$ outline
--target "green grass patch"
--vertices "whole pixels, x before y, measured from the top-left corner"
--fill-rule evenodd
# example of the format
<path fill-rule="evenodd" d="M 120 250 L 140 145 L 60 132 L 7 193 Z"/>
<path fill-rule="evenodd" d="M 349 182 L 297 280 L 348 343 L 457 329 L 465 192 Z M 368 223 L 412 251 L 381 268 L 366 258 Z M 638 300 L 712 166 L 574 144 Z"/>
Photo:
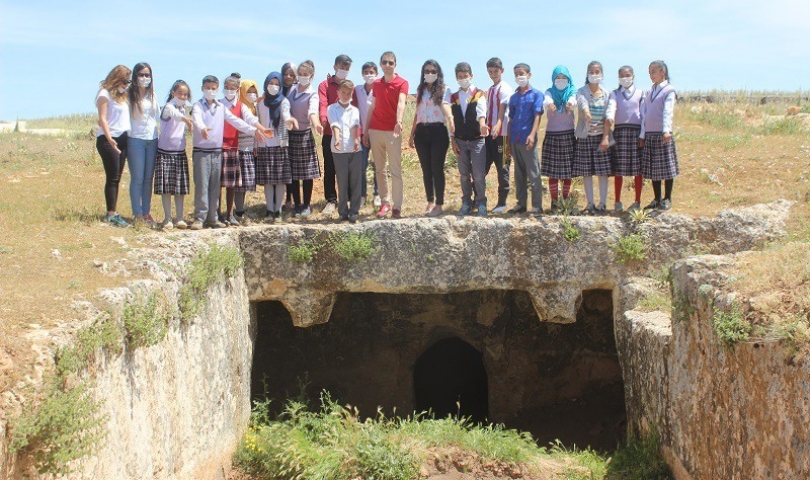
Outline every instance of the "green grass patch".
<path fill-rule="evenodd" d="M 76 339 L 72 345 L 58 349 L 55 356 L 57 376 L 66 377 L 70 374 L 80 371 L 90 365 L 100 351 L 105 350 L 118 355 L 122 350 L 122 330 L 118 323 L 109 315 L 101 315 L 92 324 L 82 328 L 77 332 Z"/>
<path fill-rule="evenodd" d="M 719 338 L 727 348 L 733 348 L 737 343 L 749 340 L 752 328 L 751 324 L 745 320 L 738 304 L 733 301 L 728 312 L 715 308 L 714 314 L 712 320 L 712 326 Z"/>
<path fill-rule="evenodd" d="M 637 305 L 642 311 L 649 312 L 656 311 L 671 312 L 672 308 L 672 301 L 670 293 L 659 290 L 655 290 L 640 299 Z"/>
<path fill-rule="evenodd" d="M 200 254 L 192 260 L 186 276 L 186 283 L 180 288 L 179 297 L 179 305 L 181 320 L 187 323 L 194 317 L 202 312 L 207 289 L 223 277 L 234 277 L 242 268 L 244 263 L 241 254 L 238 249 L 231 247 L 222 247 L 215 245 L 206 252 Z"/>
<path fill-rule="evenodd" d="M 616 256 L 617 261 L 624 264 L 634 261 L 642 260 L 646 257 L 648 246 L 645 238 L 642 233 L 638 232 L 624 235 L 620 237 L 616 243 L 611 246 Z"/>
<path fill-rule="evenodd" d="M 137 297 L 125 305 L 121 317 L 125 332 L 126 343 L 129 348 L 146 347 L 154 345 L 162 341 L 168 330 L 169 322 L 173 316 L 168 310 L 167 303 L 156 291 L 145 298 Z"/>
<path fill-rule="evenodd" d="M 669 467 L 663 459 L 660 453 L 660 436 L 654 431 L 651 435 L 641 438 L 631 438 L 621 444 L 608 464 L 606 478 L 612 480 L 669 480 L 673 478 Z"/>
<path fill-rule="evenodd" d="M 290 245 L 287 250 L 289 260 L 293 263 L 300 264 L 304 264 L 312 262 L 316 253 L 321 247 L 321 245 L 316 244 L 314 240 L 305 241 L 297 245 Z"/>
<path fill-rule="evenodd" d="M 787 135 L 808 134 L 808 130 L 805 128 L 804 124 L 800 119 L 792 118 L 786 118 L 782 119 L 765 121 L 761 128 L 761 132 L 765 135 Z"/>
<path fill-rule="evenodd" d="M 98 117 L 97 113 L 93 112 L 89 113 L 65 115 L 47 118 L 25 120 L 27 129 L 59 129 L 83 131 L 89 132 L 91 128 L 97 127 Z"/>
<path fill-rule="evenodd" d="M 576 226 L 572 225 L 570 221 L 567 217 L 563 217 L 561 221 L 562 233 L 564 238 L 570 242 L 575 242 L 581 238 L 581 232 Z"/>
<path fill-rule="evenodd" d="M 379 248 L 376 236 L 373 232 L 359 232 L 350 231 L 346 232 L 333 232 L 328 238 L 327 243 L 332 251 L 339 257 L 350 262 L 358 262 L 367 258 L 373 254 Z"/>

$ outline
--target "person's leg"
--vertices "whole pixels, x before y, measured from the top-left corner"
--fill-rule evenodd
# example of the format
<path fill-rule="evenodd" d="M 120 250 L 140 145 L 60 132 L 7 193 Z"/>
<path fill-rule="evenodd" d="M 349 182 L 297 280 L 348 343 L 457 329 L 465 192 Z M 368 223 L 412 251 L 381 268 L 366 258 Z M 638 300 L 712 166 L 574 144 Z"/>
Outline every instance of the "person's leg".
<path fill-rule="evenodd" d="M 333 153 L 331 150 L 333 139 L 332 135 L 325 134 L 322 138 L 322 148 L 324 163 L 324 175 L 323 179 L 324 187 L 324 196 L 327 203 L 337 203 L 336 180 L 336 172 Z"/>
<path fill-rule="evenodd" d="M 473 188 L 475 193 L 475 197 L 478 205 L 486 206 L 487 202 L 486 191 L 486 162 L 487 162 L 484 139 L 480 139 L 470 143 L 470 148 Z"/>
<path fill-rule="evenodd" d="M 552 202 L 556 202 L 558 198 L 558 183 L 559 183 L 558 179 L 550 178 L 549 179 L 549 185 L 550 197 L 552 201 Z"/>
<path fill-rule="evenodd" d="M 609 176 L 598 176 L 600 195 L 600 206 L 603 207 L 606 205 L 606 201 L 609 187 Z"/>
<path fill-rule="evenodd" d="M 654 195 L 655 200 L 659 202 L 661 201 L 661 182 L 659 179 L 658 181 L 654 180 L 652 184 Z"/>
<path fill-rule="evenodd" d="M 170 222 L 172 218 L 171 205 L 171 194 L 162 194 L 161 196 L 162 204 L 164 212 L 164 224 Z"/>
<path fill-rule="evenodd" d="M 526 209 L 528 193 L 527 188 L 527 178 L 526 161 L 525 157 L 529 154 L 525 144 L 520 144 L 512 143 L 512 150 L 515 161 L 514 178 L 516 199 L 517 203 L 515 209 Z"/>
<path fill-rule="evenodd" d="M 417 126 L 417 130 L 414 137 L 414 144 L 423 174 L 423 182 L 427 203 L 434 203 L 435 197 L 434 173 L 432 169 L 433 163 L 431 158 L 433 150 L 432 145 L 433 139 L 428 128 L 423 126 Z"/>
<path fill-rule="evenodd" d="M 137 219 L 145 215 L 143 211 L 143 187 L 145 175 L 146 147 L 146 141 L 135 138 L 128 138 L 128 144 L 130 180 L 129 192 L 131 203 L 133 216 Z"/>
<path fill-rule="evenodd" d="M 157 154 L 157 139 L 147 141 L 145 152 L 146 153 L 144 165 L 144 177 L 142 195 L 142 214 L 146 217 L 150 216 L 153 185 L 156 158 Z"/>
<path fill-rule="evenodd" d="M 349 211 L 349 215 L 358 215 L 361 203 L 361 199 L 364 198 L 362 190 L 365 180 L 362 155 L 360 152 L 355 152 L 349 155 L 347 175 L 348 173 L 348 183 L 349 199 L 351 206 Z"/>
<path fill-rule="evenodd" d="M 383 204 L 390 204 L 386 164 L 387 160 L 386 137 L 386 132 L 373 129 L 369 131 L 369 140 L 372 157 L 376 172 L 375 176 L 377 183 L 379 194 L 381 196 Z"/>
<path fill-rule="evenodd" d="M 674 185 L 674 179 L 669 179 L 664 181 L 664 188 L 665 186 L 664 195 L 664 199 L 672 201 L 671 200 L 671 196 Z"/>
<path fill-rule="evenodd" d="M 543 190 L 542 179 L 540 173 L 540 166 L 536 148 L 534 148 L 527 152 L 526 161 L 526 170 L 529 187 L 530 185 L 532 196 L 532 209 L 536 212 L 542 212 Z"/>
<path fill-rule="evenodd" d="M 266 206 L 266 210 L 268 213 L 272 213 L 276 211 L 277 206 L 275 204 L 275 195 L 273 187 L 271 184 L 266 184 L 263 186 L 264 190 L 264 194 Z"/>
<path fill-rule="evenodd" d="M 591 175 L 587 175 L 583 177 L 583 181 L 588 207 L 590 207 L 594 205 L 593 177 Z"/>
<path fill-rule="evenodd" d="M 635 203 L 640 205 L 643 185 L 643 175 L 637 175 L 634 177 Z"/>
<path fill-rule="evenodd" d="M 462 193 L 462 200 L 463 208 L 472 208 L 472 196 L 473 192 L 472 171 L 472 163 L 470 141 L 455 139 L 456 143 L 459 149 L 459 152 L 457 160 L 460 179 L 460 185 Z"/>
<path fill-rule="evenodd" d="M 192 155 L 193 175 L 195 189 L 194 202 L 194 219 L 202 222 L 206 220 L 209 208 L 208 201 L 208 190 L 210 171 L 210 159 L 206 153 L 194 151 Z"/>
<path fill-rule="evenodd" d="M 310 208 L 311 200 L 313 189 L 314 182 L 310 179 L 311 180 L 303 180 L 303 204 L 304 208 Z"/>
<path fill-rule="evenodd" d="M 361 147 L 359 152 L 362 164 L 362 176 L 363 180 L 361 192 L 361 196 L 365 199 L 367 196 L 367 172 L 369 164 L 369 148 L 367 147 L 361 142 Z"/>
<path fill-rule="evenodd" d="M 286 190 L 284 184 L 273 184 L 274 200 L 275 211 L 279 216 L 283 207 L 284 198 Z"/>
<path fill-rule="evenodd" d="M 433 176 L 433 184 L 435 188 L 436 197 L 434 203 L 437 205 L 443 205 L 445 200 L 444 197 L 446 186 L 446 178 L 444 170 L 447 152 L 450 140 L 446 128 L 433 128 L 431 143 L 431 150 L 430 155 L 431 169 Z"/>
<path fill-rule="evenodd" d="M 117 192 L 121 174 L 120 169 L 121 162 L 118 154 L 104 136 L 98 136 L 96 142 L 97 150 L 102 159 L 106 179 L 105 182 L 104 192 L 107 214 L 111 216 L 116 213 L 117 201 Z"/>
<path fill-rule="evenodd" d="M 510 158 L 506 153 L 508 144 L 507 137 L 497 137 L 498 149 L 498 155 L 495 161 L 495 164 L 498 170 L 498 206 L 505 206 L 507 197 L 510 190 Z"/>
<path fill-rule="evenodd" d="M 570 198 L 569 197 L 572 184 L 572 179 L 568 178 L 570 179 L 563 179 L 563 190 L 562 194 L 564 199 Z"/>
<path fill-rule="evenodd" d="M 218 215 L 220 199 L 222 164 L 222 156 L 221 152 L 211 154 L 209 183 L 208 186 L 208 193 L 209 197 L 208 202 L 209 207 L 208 214 L 208 220 L 210 223 L 214 223 L 218 222 Z"/>
<path fill-rule="evenodd" d="M 623 176 L 617 174 L 614 178 L 614 195 L 616 203 L 621 203 L 621 193 L 623 186 Z"/>
<path fill-rule="evenodd" d="M 236 193 L 235 188 L 226 188 L 226 218 L 230 218 L 234 213 L 234 207 L 235 197 Z"/>
<path fill-rule="evenodd" d="M 242 216 L 245 214 L 245 204 L 246 192 L 235 192 L 234 199 L 234 210 L 237 215 Z"/>
<path fill-rule="evenodd" d="M 295 208 L 298 209 L 302 207 L 301 190 L 301 181 L 297 180 L 293 180 L 289 186 L 289 190 L 292 196 L 294 203 Z"/>
<path fill-rule="evenodd" d="M 175 201 L 176 219 L 181 222 L 183 221 L 184 207 L 184 195 L 175 195 L 174 198 Z"/>
<path fill-rule="evenodd" d="M 402 139 L 401 135 L 394 139 L 393 132 L 387 132 L 386 140 L 392 182 L 392 205 L 394 210 L 401 210 L 404 198 L 404 187 L 402 175 Z"/>
<path fill-rule="evenodd" d="M 349 210 L 348 204 L 349 200 L 350 186 L 349 175 L 349 161 L 352 154 L 344 153 L 333 153 L 333 162 L 337 184 L 337 196 L 338 194 L 337 204 L 338 214 L 342 217 L 348 216 Z M 357 207 L 353 203 L 352 208 Z"/>

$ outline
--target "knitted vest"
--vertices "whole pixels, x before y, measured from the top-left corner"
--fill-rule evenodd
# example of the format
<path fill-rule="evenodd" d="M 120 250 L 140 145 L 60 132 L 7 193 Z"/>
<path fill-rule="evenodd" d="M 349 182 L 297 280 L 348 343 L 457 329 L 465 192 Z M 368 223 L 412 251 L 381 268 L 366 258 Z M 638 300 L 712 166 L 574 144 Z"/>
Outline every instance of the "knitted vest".
<path fill-rule="evenodd" d="M 478 122 L 477 115 L 476 106 L 481 97 L 485 96 L 483 91 L 473 88 L 470 92 L 466 113 L 462 113 L 459 96 L 459 91 L 451 95 L 451 110 L 453 114 L 455 133 L 455 138 L 463 140 L 474 140 L 481 137 L 480 126 Z"/>

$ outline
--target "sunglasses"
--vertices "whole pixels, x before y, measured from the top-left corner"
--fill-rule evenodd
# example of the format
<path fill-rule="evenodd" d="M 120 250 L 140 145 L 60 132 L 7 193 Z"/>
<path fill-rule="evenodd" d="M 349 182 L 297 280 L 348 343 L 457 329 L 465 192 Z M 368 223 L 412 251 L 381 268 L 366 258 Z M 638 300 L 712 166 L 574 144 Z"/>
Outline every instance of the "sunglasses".
<path fill-rule="evenodd" d="M 126 85 L 128 85 L 132 83 L 132 80 L 125 80 L 124 83 Z"/>
<path fill-rule="evenodd" d="M 427 74 L 438 74 L 438 71 L 434 69 L 430 69 L 430 70 L 427 69 L 422 73 Z"/>
<path fill-rule="evenodd" d="M 382 65 L 388 65 L 392 66 L 395 65 L 395 61 L 391 60 L 381 60 L 380 63 Z"/>

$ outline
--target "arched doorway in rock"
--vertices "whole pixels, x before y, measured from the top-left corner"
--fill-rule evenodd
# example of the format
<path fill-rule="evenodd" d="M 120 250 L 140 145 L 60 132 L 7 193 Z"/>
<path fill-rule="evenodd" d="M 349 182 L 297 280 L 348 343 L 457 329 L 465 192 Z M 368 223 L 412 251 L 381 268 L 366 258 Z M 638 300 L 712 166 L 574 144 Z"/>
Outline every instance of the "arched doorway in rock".
<path fill-rule="evenodd" d="M 430 410 L 438 418 L 459 414 L 476 422 L 484 422 L 489 415 L 488 404 L 488 378 L 484 366 L 482 353 L 458 337 L 452 337 L 440 340 L 427 349 L 416 361 L 413 370 L 414 398 L 417 413 Z"/>

